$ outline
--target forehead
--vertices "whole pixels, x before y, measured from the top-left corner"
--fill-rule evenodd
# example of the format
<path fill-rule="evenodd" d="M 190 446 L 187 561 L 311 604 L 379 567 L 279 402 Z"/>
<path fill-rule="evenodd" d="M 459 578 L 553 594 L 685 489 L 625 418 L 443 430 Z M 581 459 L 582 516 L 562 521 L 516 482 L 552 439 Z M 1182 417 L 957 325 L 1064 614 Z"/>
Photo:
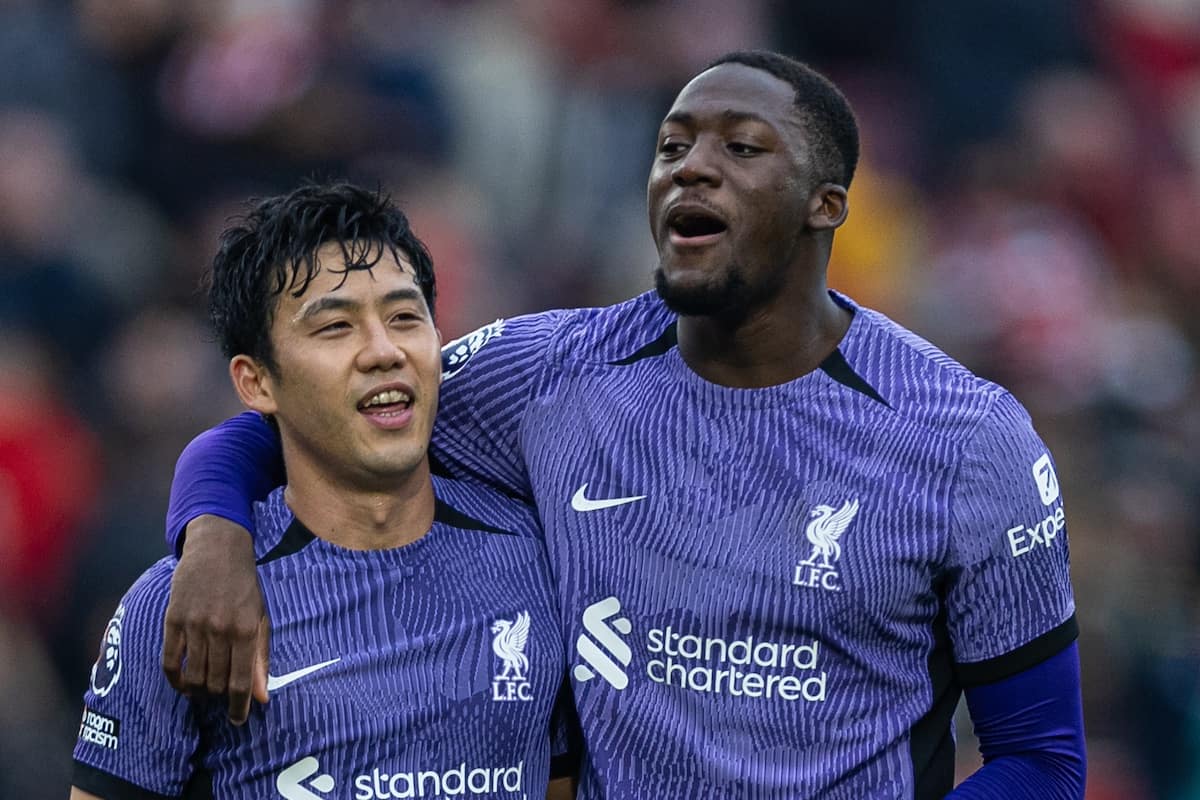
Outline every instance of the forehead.
<path fill-rule="evenodd" d="M 278 324 L 285 318 L 299 317 L 318 307 L 324 307 L 324 303 L 318 304 L 322 297 L 335 297 L 363 307 L 374 303 L 395 290 L 416 288 L 417 293 L 421 292 L 414 270 L 404 250 L 398 250 L 398 260 L 385 245 L 381 251 L 370 250 L 371 261 L 378 255 L 378 260 L 370 270 L 357 268 L 346 271 L 346 261 L 341 248 L 335 241 L 321 246 L 315 253 L 316 270 L 312 278 L 298 296 L 294 291 L 303 280 L 305 269 L 302 265 L 298 276 L 294 273 L 288 280 L 298 280 L 276 297 L 277 309 L 274 322 Z"/>
<path fill-rule="evenodd" d="M 793 127 L 799 122 L 794 103 L 795 91 L 792 85 L 763 70 L 736 63 L 727 63 L 706 70 L 691 80 L 680 92 L 667 116 L 667 120 L 684 116 L 700 119 L 710 119 L 733 115 L 755 115 L 777 127 Z"/>
<path fill-rule="evenodd" d="M 370 270 L 357 268 L 346 271 L 346 259 L 341 247 L 335 242 L 327 242 L 316 251 L 317 273 L 300 299 L 333 291 L 376 290 L 380 293 L 385 293 L 399 284 L 416 285 L 415 271 L 406 253 L 401 249 L 397 249 L 395 256 L 388 246 L 373 242 L 365 245 L 371 260 L 379 259 Z M 356 248 L 353 253 L 360 253 Z"/>

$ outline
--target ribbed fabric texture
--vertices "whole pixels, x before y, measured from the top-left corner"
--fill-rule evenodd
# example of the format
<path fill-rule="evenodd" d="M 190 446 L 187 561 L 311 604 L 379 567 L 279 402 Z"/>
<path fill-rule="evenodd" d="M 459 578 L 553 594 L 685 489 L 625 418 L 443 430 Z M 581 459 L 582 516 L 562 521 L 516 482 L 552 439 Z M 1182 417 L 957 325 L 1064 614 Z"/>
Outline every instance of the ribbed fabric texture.
<path fill-rule="evenodd" d="M 651 294 L 618 306 L 512 318 L 458 363 L 444 385 L 434 455 L 451 472 L 482 477 L 536 502 L 542 518 L 566 628 L 574 691 L 588 749 L 581 798 L 801 797 L 805 798 L 911 798 L 922 781 L 914 768 L 914 729 L 936 741 L 949 731 L 949 713 L 917 726 L 931 711 L 934 691 L 930 655 L 939 634 L 951 643 L 943 657 L 963 665 L 1021 655 L 1020 649 L 1073 615 L 1066 537 L 1052 461 L 1021 406 L 1003 389 L 975 376 L 932 346 L 881 315 L 836 297 L 856 313 L 840 354 L 874 396 L 818 370 L 784 385 L 741 391 L 707 383 L 685 366 L 677 347 L 655 348 L 674 318 Z"/>
<path fill-rule="evenodd" d="M 550 759 L 551 713 L 563 681 L 563 645 L 541 537 L 530 509 L 478 487 L 436 479 L 438 499 L 454 511 L 456 520 L 473 519 L 504 534 L 436 522 L 427 535 L 406 547 L 377 551 L 348 551 L 316 538 L 298 551 L 266 563 L 259 572 L 272 624 L 270 673 L 277 677 L 324 665 L 275 689 L 266 708 L 255 706 L 244 728 L 228 725 L 221 702 L 187 701 L 169 687 L 160 669 L 162 622 L 174 560 L 161 560 L 138 581 L 123 600 L 119 649 L 120 675 L 102 697 L 91 687 L 84 698 L 88 709 L 120 724 L 116 748 L 80 738 L 75 759 L 149 791 L 177 795 L 193 769 L 193 754 L 212 774 L 216 798 L 310 797 L 276 784 L 297 785 L 319 797 L 399 797 L 411 785 L 415 796 L 543 797 Z M 269 550 L 293 521 L 279 490 L 256 509 L 259 555 Z M 529 625 L 522 641 L 505 640 L 504 633 L 525 619 Z M 507 661 L 497 650 L 507 642 Z"/>

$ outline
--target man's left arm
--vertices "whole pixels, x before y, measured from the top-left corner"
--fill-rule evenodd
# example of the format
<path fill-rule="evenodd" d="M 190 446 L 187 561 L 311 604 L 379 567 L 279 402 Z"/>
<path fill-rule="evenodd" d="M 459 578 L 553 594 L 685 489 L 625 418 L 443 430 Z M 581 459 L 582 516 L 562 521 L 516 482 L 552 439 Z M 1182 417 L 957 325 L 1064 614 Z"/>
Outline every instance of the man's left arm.
<path fill-rule="evenodd" d="M 1001 681 L 967 688 L 966 698 L 984 762 L 983 766 L 946 797 L 950 800 L 1070 800 L 1084 797 L 1086 761 L 1078 650 L 1076 643 L 1068 648 L 1027 669 Z"/>
<path fill-rule="evenodd" d="M 950 795 L 953 799 L 1083 798 L 1085 760 L 1075 610 L 1070 578 L 1065 516 L 1057 476 L 1049 452 L 1032 427 L 1027 413 L 1010 394 L 1001 392 L 964 447 L 951 495 L 952 525 L 948 549 L 945 600 L 957 678 L 965 690 L 985 765 Z"/>

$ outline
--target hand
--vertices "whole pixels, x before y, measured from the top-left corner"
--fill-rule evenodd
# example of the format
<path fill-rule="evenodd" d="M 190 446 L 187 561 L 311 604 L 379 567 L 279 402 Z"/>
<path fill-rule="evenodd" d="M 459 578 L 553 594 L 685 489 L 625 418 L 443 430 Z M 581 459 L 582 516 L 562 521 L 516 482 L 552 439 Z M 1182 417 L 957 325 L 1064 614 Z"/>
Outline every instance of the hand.
<path fill-rule="evenodd" d="M 206 514 L 189 523 L 181 558 L 172 579 L 170 598 L 165 614 L 162 666 L 171 685 L 181 693 L 205 692 L 211 695 L 228 694 L 228 717 L 233 724 L 242 725 L 248 717 L 251 698 L 267 703 L 267 686 L 269 626 L 257 577 L 251 536 L 245 529 L 229 520 Z"/>

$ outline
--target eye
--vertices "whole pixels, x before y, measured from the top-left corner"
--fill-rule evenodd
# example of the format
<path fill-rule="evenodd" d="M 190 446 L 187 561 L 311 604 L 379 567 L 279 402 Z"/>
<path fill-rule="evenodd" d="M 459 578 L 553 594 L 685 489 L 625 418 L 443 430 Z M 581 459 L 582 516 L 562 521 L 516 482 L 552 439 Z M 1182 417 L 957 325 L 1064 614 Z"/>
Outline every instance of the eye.
<path fill-rule="evenodd" d="M 320 335 L 334 335 L 350 329 L 349 323 L 342 321 L 335 321 L 322 326 L 314 332 Z"/>
<path fill-rule="evenodd" d="M 763 148 L 741 142 L 730 142 L 727 146 L 728 150 L 735 155 L 741 157 L 749 157 L 764 152 Z"/>
<path fill-rule="evenodd" d="M 424 319 L 424 316 L 415 311 L 402 311 L 393 315 L 391 319 L 393 324 L 405 325 L 422 323 Z"/>
<path fill-rule="evenodd" d="M 670 158 L 679 155 L 685 151 L 688 146 L 686 142 L 676 138 L 670 138 L 662 141 L 659 146 L 658 152 L 661 157 Z"/>

